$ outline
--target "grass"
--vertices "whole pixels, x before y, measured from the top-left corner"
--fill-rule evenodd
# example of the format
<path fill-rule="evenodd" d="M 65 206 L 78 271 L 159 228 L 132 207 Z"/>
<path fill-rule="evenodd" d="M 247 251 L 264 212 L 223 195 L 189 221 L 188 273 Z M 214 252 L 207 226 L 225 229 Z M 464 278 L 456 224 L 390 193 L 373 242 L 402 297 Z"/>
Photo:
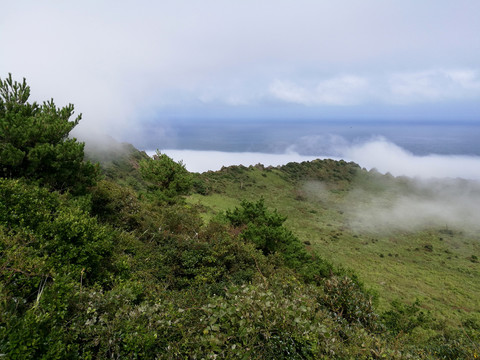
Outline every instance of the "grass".
<path fill-rule="evenodd" d="M 234 167 L 218 172 L 199 175 L 210 186 L 209 195 L 193 194 L 188 199 L 188 203 L 204 205 L 203 218 L 207 220 L 220 213 L 239 205 L 242 199 L 253 201 L 263 197 L 267 206 L 276 209 L 288 218 L 286 224 L 308 248 L 320 254 L 338 266 L 353 269 L 367 285 L 379 294 L 379 311 L 387 310 L 392 300 L 411 303 L 418 299 L 424 309 L 430 311 L 434 318 L 447 325 L 458 326 L 465 318 L 474 317 L 480 319 L 480 265 L 472 255 L 480 257 L 480 237 L 474 233 L 452 230 L 436 225 L 429 228 L 407 228 L 377 231 L 373 229 L 352 226 L 352 215 L 356 210 L 368 212 L 368 204 L 372 196 L 388 205 L 397 196 L 409 191 L 408 179 L 398 179 L 360 171 L 353 181 L 305 179 L 294 179 L 281 168 L 267 169 L 256 167 Z M 329 164 L 329 169 L 337 178 L 343 170 L 331 169 L 335 165 Z M 396 218 L 388 219 L 395 224 Z"/>

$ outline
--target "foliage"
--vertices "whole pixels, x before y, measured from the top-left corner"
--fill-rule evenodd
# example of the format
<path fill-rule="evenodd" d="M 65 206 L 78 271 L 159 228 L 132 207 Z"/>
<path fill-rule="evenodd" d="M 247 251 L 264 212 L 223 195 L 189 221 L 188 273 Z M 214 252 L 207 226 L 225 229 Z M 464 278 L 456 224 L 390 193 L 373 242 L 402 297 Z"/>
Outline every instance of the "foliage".
<path fill-rule="evenodd" d="M 36 178 L 24 168 L 14 166 L 16 159 L 1 137 L 2 150 L 8 155 L 2 169 L 18 179 L 0 178 L 0 355 L 10 359 L 92 359 L 97 358 L 190 359 L 438 359 L 475 358 L 478 354 L 480 320 L 473 310 L 458 328 L 432 319 L 419 303 L 407 304 L 396 301 L 379 317 L 372 292 L 366 290 L 353 271 L 334 266 L 321 257 L 333 249 L 359 254 L 360 247 L 379 246 L 380 241 L 370 235 L 349 233 L 338 204 L 361 171 L 356 164 L 323 160 L 266 169 L 262 166 L 224 168 L 220 172 L 195 175 L 195 198 L 204 202 L 179 201 L 192 187 L 192 178 L 183 165 L 159 153 L 154 159 L 122 145 L 123 153 L 100 156 L 106 178 L 89 187 L 82 181 L 84 192 L 75 190 L 78 184 L 58 187 L 48 179 L 49 174 L 62 174 L 61 165 L 56 171 L 43 167 Z M 1 107 L 3 122 L 8 105 L 24 115 L 42 107 L 26 103 L 29 91 L 25 84 L 14 85 L 10 78 L 12 93 L 6 92 Z M 452 252 L 444 252 L 446 244 L 454 241 L 455 233 L 423 233 L 416 242 L 434 246 L 435 253 L 414 251 L 409 254 L 419 257 L 452 256 Z M 393 236 L 381 253 L 387 256 L 362 255 L 384 277 L 398 259 L 391 252 L 396 240 Z M 471 245 L 460 258 L 467 264 L 469 279 L 474 277 L 477 264 L 471 261 L 477 250 Z M 316 198 L 301 184 L 306 179 L 326 182 L 315 189 L 329 193 Z M 261 193 L 288 217 L 267 208 Z M 17 110 L 10 98 L 26 99 Z M 362 182 L 368 182 L 369 177 L 362 172 Z M 358 266 L 353 255 L 351 266 Z M 294 200 L 303 192 L 302 201 Z M 387 271 L 382 267 L 389 260 Z M 235 208 L 240 198 L 246 198 Z"/>
<path fill-rule="evenodd" d="M 132 231 L 140 226 L 142 208 L 135 192 L 131 189 L 125 186 L 121 186 L 111 181 L 105 180 L 101 180 L 91 190 L 91 210 L 92 214 L 97 216 L 102 221 L 110 224 L 115 227 L 119 227 L 128 231 Z"/>
<path fill-rule="evenodd" d="M 359 285 L 346 276 L 342 278 L 334 276 L 324 281 L 324 292 L 319 298 L 319 302 L 327 308 L 334 316 L 345 320 L 350 323 L 360 323 L 371 331 L 378 331 L 380 327 L 378 319 L 378 315 L 374 312 L 372 298 L 367 294 L 363 290 Z"/>
<path fill-rule="evenodd" d="M 260 266 L 266 272 L 264 261 L 258 252 L 251 246 L 240 243 L 231 238 L 220 224 L 210 223 L 208 227 L 191 237 L 173 239 L 163 245 L 163 262 L 170 267 L 166 276 L 167 282 L 171 288 L 180 289 L 191 287 L 202 287 L 206 292 L 220 294 L 224 292 L 224 287 L 231 283 L 240 284 L 251 281 L 253 277 L 257 272 Z"/>
<path fill-rule="evenodd" d="M 333 267 L 319 256 L 313 257 L 306 251 L 303 245 L 293 233 L 284 226 L 286 218 L 278 213 L 277 210 L 270 211 L 266 208 L 263 198 L 256 202 L 242 201 L 240 208 L 236 207 L 233 211 L 226 210 L 226 218 L 240 233 L 241 238 L 252 243 L 266 255 L 279 253 L 287 265 L 294 268 L 308 280 L 316 280 L 327 276 L 333 271 Z"/>
<path fill-rule="evenodd" d="M 383 322 L 387 328 L 393 335 L 397 335 L 401 332 L 407 334 L 411 333 L 416 327 L 421 326 L 425 327 L 431 320 L 429 314 L 421 310 L 419 301 L 417 300 L 411 304 L 404 304 L 398 300 L 391 303 L 392 308 L 382 314 L 382 318 Z"/>
<path fill-rule="evenodd" d="M 299 265 L 302 262 L 308 262 L 311 258 L 305 250 L 303 246 L 293 233 L 284 226 L 286 218 L 278 213 L 277 210 L 269 211 L 266 207 L 263 198 L 256 202 L 242 201 L 240 208 L 236 207 L 233 211 L 227 210 L 226 217 L 232 225 L 240 230 L 243 239 L 251 242 L 266 255 L 269 255 L 278 252 L 283 255 L 287 263 L 293 266 Z"/>
<path fill-rule="evenodd" d="M 73 121 L 69 120 L 75 110 L 72 104 L 62 108 L 57 108 L 52 99 L 39 105 L 35 102 L 29 104 L 30 89 L 25 80 L 21 83 L 14 81 L 9 73 L 9 77 L 4 80 L 0 79 L 0 177 L 16 178 L 23 177 L 35 180 L 54 189 L 63 191 L 70 190 L 78 193 L 85 192 L 86 187 L 91 186 L 96 181 L 97 169 L 93 164 L 84 161 L 84 144 L 68 138 L 69 132 L 80 122 L 81 114 Z"/>
<path fill-rule="evenodd" d="M 182 162 L 176 162 L 165 154 L 161 154 L 157 149 L 156 155 L 152 158 L 143 159 L 140 163 L 140 171 L 144 179 L 150 182 L 149 191 L 159 200 L 170 202 L 175 202 L 179 195 L 184 195 L 188 193 L 192 186 L 192 178 Z"/>
<path fill-rule="evenodd" d="M 18 285 L 18 279 L 27 279 L 31 272 L 50 278 L 62 273 L 79 275 L 84 273 L 86 278 L 90 280 L 100 277 L 105 269 L 104 259 L 112 252 L 112 235 L 108 228 L 102 227 L 81 208 L 76 204 L 65 197 L 36 186 L 27 184 L 18 180 L 0 180 L 0 224 L 3 228 L 10 246 L 2 245 L 2 261 L 4 270 L 9 269 L 4 275 L 11 279 L 7 284 Z M 22 259 L 19 254 L 24 254 L 26 258 Z"/>
<path fill-rule="evenodd" d="M 281 169 L 286 175 L 295 180 L 317 180 L 336 183 L 343 182 L 349 183 L 353 181 L 360 169 L 358 165 L 352 162 L 345 162 L 344 160 L 336 161 L 329 159 L 322 160 L 318 159 L 310 162 L 295 163 L 291 162 L 281 167 Z"/>

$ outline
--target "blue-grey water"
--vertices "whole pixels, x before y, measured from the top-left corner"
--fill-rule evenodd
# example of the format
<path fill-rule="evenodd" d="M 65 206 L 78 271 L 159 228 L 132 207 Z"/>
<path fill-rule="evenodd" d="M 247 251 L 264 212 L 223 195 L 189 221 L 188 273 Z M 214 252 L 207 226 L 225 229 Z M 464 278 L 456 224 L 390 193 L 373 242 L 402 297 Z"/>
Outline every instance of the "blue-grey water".
<path fill-rule="evenodd" d="M 143 148 L 159 148 L 201 150 L 213 150 L 229 152 L 247 152 L 280 153 L 291 150 L 303 155 L 328 155 L 331 148 L 342 142 L 350 144 L 366 142 L 380 136 L 416 155 L 439 154 L 443 155 L 456 154 L 480 156 L 480 122 L 471 122 L 395 121 L 370 121 L 348 120 L 326 121 L 300 120 L 264 120 L 260 121 L 252 120 L 200 120 L 177 120 L 155 125 L 164 127 L 166 134 L 161 140 L 154 136 L 145 138 Z"/>

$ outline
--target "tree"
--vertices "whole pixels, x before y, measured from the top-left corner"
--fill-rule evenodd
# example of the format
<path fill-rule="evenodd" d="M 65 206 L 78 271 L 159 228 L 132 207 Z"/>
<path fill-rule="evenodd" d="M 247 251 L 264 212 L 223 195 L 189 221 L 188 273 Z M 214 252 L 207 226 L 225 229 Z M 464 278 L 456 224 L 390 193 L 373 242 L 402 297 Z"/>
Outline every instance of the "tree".
<path fill-rule="evenodd" d="M 184 195 L 188 193 L 192 186 L 192 175 L 186 170 L 185 165 L 181 162 L 176 162 L 165 154 L 161 154 L 157 149 L 156 155 L 151 158 L 145 159 L 140 162 L 140 171 L 144 179 L 150 183 L 149 189 L 151 193 L 154 193 L 159 200 L 165 200 L 169 202 L 175 202 L 179 195 Z"/>
<path fill-rule="evenodd" d="M 285 254 L 291 255 L 291 252 L 303 254 L 303 247 L 298 239 L 283 225 L 287 218 L 278 213 L 277 210 L 269 211 L 264 203 L 264 199 L 262 198 L 255 203 L 244 200 L 241 203 L 241 208 L 236 208 L 232 211 L 226 210 L 226 216 L 232 225 L 243 230 L 241 235 L 244 239 L 252 242 L 266 255 L 279 251 Z"/>
<path fill-rule="evenodd" d="M 0 177 L 11 178 L 18 178 L 23 177 L 34 180 L 53 189 L 63 191 L 83 192 L 85 188 L 94 184 L 98 175 L 98 168 L 91 163 L 84 161 L 84 143 L 79 142 L 74 138 L 69 138 L 69 133 L 81 120 L 80 114 L 72 122 L 70 119 L 74 112 L 74 106 L 70 104 L 62 108 L 57 108 L 52 99 L 40 105 L 35 102 L 29 104 L 30 89 L 24 78 L 22 83 L 12 80 L 12 74 L 5 79 L 0 79 Z"/>

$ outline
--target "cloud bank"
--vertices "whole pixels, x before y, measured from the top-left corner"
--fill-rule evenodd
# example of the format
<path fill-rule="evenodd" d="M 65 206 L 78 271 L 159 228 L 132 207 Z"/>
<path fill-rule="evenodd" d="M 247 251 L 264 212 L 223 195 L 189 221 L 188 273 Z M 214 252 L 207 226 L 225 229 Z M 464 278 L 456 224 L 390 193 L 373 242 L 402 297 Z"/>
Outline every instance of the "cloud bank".
<path fill-rule="evenodd" d="M 194 172 L 202 172 L 210 170 L 219 170 L 222 166 L 239 165 L 249 166 L 260 163 L 269 166 L 283 165 L 290 162 L 310 161 L 317 158 L 325 158 L 342 159 L 355 162 L 368 170 L 375 169 L 381 173 L 389 173 L 395 176 L 405 176 L 424 179 L 437 178 L 459 178 L 475 180 L 480 180 L 480 157 L 476 156 L 456 155 L 442 155 L 434 154 L 423 156 L 416 155 L 381 137 L 376 138 L 360 143 L 350 143 L 341 136 L 330 135 L 318 137 L 304 138 L 302 144 L 289 146 L 284 153 L 275 154 L 244 152 L 240 153 L 230 152 L 186 150 L 170 150 L 166 149 L 162 151 L 177 161 L 183 160 L 188 170 Z M 311 153 L 316 146 L 316 155 L 300 155 L 306 152 Z M 153 154 L 154 150 L 146 153 Z"/>
<path fill-rule="evenodd" d="M 360 183 L 353 189 L 345 200 L 346 207 L 342 207 L 348 224 L 354 231 L 380 233 L 388 233 L 392 231 L 404 231 L 408 232 L 425 229 L 435 229 L 444 231 L 447 239 L 450 230 L 472 234 L 480 232 L 480 157 L 440 155 L 417 156 L 382 138 L 373 139 L 360 144 L 350 144 L 344 139 L 338 136 L 330 136 L 331 146 L 329 152 L 338 156 L 312 156 L 300 155 L 292 150 L 282 154 L 250 153 L 237 153 L 210 151 L 176 150 L 166 150 L 162 151 L 177 161 L 183 161 L 189 171 L 200 172 L 211 170 L 219 170 L 222 166 L 237 165 L 251 166 L 259 163 L 269 166 L 277 166 L 292 162 L 310 161 L 317 158 L 341 158 L 355 162 L 369 170 L 375 169 L 384 174 L 389 173 L 399 178 L 385 182 L 385 178 L 372 176 L 367 185 Z M 310 182 L 304 185 L 306 192 L 317 200 L 328 201 L 329 190 L 321 182 Z"/>
<path fill-rule="evenodd" d="M 380 138 L 361 144 L 349 146 L 339 150 L 343 153 L 343 158 L 353 161 L 368 169 L 374 168 L 383 173 L 390 173 L 395 176 L 404 176 L 426 178 L 459 178 L 480 180 L 480 158 L 475 156 L 455 155 L 439 155 L 433 154 L 425 156 L 417 156 L 390 142 L 383 138 Z"/>
<path fill-rule="evenodd" d="M 275 99 L 289 103 L 311 106 L 319 105 L 348 106 L 367 104 L 407 105 L 438 102 L 480 99 L 480 78 L 478 69 L 469 68 L 453 69 L 426 69 L 414 72 L 395 72 L 379 75 L 360 76 L 352 74 L 323 79 L 309 79 L 305 85 L 288 80 L 276 80 L 269 85 L 268 94 Z"/>
<path fill-rule="evenodd" d="M 296 153 L 275 154 L 246 152 L 231 152 L 209 151 L 185 150 L 170 150 L 166 149 L 161 151 L 169 156 L 176 161 L 183 161 L 188 171 L 195 172 L 205 172 L 210 170 L 214 171 L 219 170 L 224 166 L 239 165 L 247 166 L 261 164 L 268 166 L 278 166 L 283 165 L 289 162 L 295 162 L 310 161 L 316 159 L 316 156 L 310 156 L 300 155 Z M 155 152 L 151 150 L 146 153 L 152 156 Z"/>

